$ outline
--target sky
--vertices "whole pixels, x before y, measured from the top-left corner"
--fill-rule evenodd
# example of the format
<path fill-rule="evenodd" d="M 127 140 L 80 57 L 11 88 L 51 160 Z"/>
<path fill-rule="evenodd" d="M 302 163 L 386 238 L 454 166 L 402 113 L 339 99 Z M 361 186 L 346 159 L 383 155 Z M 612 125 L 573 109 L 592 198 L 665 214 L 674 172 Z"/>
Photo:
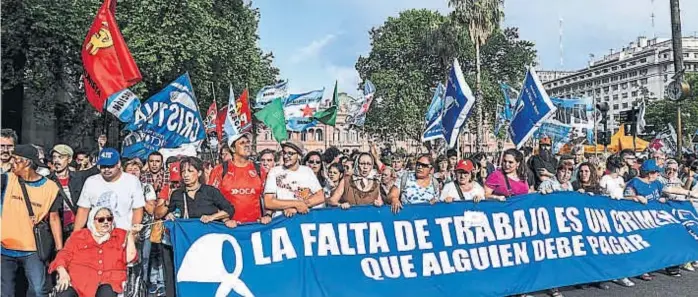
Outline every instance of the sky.
<path fill-rule="evenodd" d="M 263 50 L 274 54 L 274 65 L 279 68 L 281 79 L 289 79 L 290 92 L 295 93 L 324 88 L 329 95 L 336 79 L 340 90 L 356 95 L 360 79 L 354 67 L 359 56 L 367 56 L 370 51 L 369 30 L 384 23 L 388 17 L 397 16 L 400 11 L 415 8 L 425 8 L 447 13 L 451 10 L 445 0 L 257 0 L 251 3 L 260 10 L 259 43 Z M 585 68 L 591 53 L 599 58 L 613 49 L 619 49 L 640 36 L 671 38 L 669 0 L 505 0 L 503 27 L 518 27 L 521 38 L 534 42 L 538 55 L 539 68 L 547 70 L 573 70 Z M 698 0 L 680 0 L 683 35 L 698 35 L 698 18 L 688 16 L 698 16 Z M 560 20 L 562 20 L 562 55 L 560 49 Z M 651 15 L 655 15 L 653 28 Z"/>

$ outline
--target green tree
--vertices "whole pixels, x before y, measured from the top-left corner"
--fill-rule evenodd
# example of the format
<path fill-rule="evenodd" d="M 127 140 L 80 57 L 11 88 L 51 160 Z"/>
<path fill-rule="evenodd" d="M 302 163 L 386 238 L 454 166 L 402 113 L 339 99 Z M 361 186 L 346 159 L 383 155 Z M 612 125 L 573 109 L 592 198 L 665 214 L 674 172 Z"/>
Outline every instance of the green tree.
<path fill-rule="evenodd" d="M 382 26 L 373 29 L 369 32 L 372 48 L 367 57 L 359 57 L 355 67 L 362 78 L 371 80 L 377 87 L 377 97 L 383 97 L 382 103 L 375 102 L 368 113 L 365 128 L 367 132 L 384 136 L 406 137 L 419 140 L 423 131 L 423 118 L 432 97 L 434 86 L 439 82 L 445 83 L 454 57 L 458 59 L 467 81 L 473 86 L 476 70 L 475 47 L 469 37 L 467 28 L 457 25 L 453 14 L 445 16 L 437 12 L 422 9 L 402 11 L 397 17 L 389 17 Z M 482 98 L 480 102 L 484 115 L 494 115 L 497 102 L 502 102 L 498 82 L 502 81 L 516 84 L 522 81 L 526 65 L 532 64 L 535 58 L 533 43 L 519 39 L 517 28 L 508 28 L 501 31 L 497 31 L 481 49 L 482 75 Z M 468 128 L 477 127 L 473 119 Z M 494 116 L 490 116 L 488 123 L 494 121 Z"/>
<path fill-rule="evenodd" d="M 132 88 L 142 99 L 146 99 L 182 73 L 189 71 L 201 110 L 206 110 L 216 94 L 220 106 L 228 97 L 228 84 L 232 83 L 238 96 L 246 86 L 253 95 L 261 86 L 274 82 L 279 70 L 272 66 L 273 55 L 262 51 L 258 46 L 257 28 L 259 20 L 259 11 L 243 0 L 187 0 L 183 1 L 155 0 L 118 1 L 116 17 L 123 35 L 143 75 L 143 81 Z M 31 96 L 38 111 L 46 111 L 37 114 L 37 120 L 50 122 L 56 119 L 57 141 L 74 142 L 95 132 L 85 127 L 99 127 L 98 115 L 85 99 L 81 84 L 82 64 L 79 50 L 102 0 L 60 0 L 50 1 L 28 0 L 10 0 L 2 2 L 2 66 L 3 102 L 22 102 Z"/>
<path fill-rule="evenodd" d="M 457 24 L 467 24 L 468 31 L 471 41 L 475 45 L 476 65 L 476 110 L 478 118 L 477 143 L 483 144 L 483 131 L 482 127 L 484 123 L 483 119 L 482 100 L 481 60 L 481 48 L 494 33 L 499 30 L 500 22 L 503 17 L 502 5 L 504 0 L 449 0 L 449 6 L 454 7 Z M 480 151 L 481 146 L 477 145 L 476 151 Z"/>

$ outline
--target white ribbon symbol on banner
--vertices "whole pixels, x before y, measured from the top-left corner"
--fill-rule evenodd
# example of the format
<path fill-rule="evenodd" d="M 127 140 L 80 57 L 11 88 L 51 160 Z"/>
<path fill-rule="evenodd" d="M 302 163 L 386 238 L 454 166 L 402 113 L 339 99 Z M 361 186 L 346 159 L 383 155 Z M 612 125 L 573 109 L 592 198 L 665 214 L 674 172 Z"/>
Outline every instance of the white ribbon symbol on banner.
<path fill-rule="evenodd" d="M 254 295 L 240 278 L 243 267 L 242 251 L 238 242 L 233 236 L 225 234 L 209 234 L 200 238 L 193 243 L 185 255 L 177 274 L 177 281 L 201 282 L 216 283 L 220 284 L 215 295 L 217 297 L 226 297 L 231 290 L 244 297 L 253 297 Z M 224 242 L 228 242 L 232 245 L 235 255 L 235 264 L 232 274 L 227 271 L 222 260 L 223 246 Z"/>

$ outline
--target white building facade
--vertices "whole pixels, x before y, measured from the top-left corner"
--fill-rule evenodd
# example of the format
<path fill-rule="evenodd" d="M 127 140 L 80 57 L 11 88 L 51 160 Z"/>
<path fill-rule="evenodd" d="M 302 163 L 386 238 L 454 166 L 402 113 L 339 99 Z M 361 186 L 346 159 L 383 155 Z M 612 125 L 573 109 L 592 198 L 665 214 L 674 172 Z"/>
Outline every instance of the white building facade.
<path fill-rule="evenodd" d="M 617 120 L 620 112 L 631 109 L 645 98 L 649 102 L 653 100 L 661 100 L 665 98 L 665 88 L 674 75 L 673 54 L 671 39 L 665 38 L 658 38 L 648 39 L 640 36 L 636 41 L 631 42 L 619 51 L 613 50 L 601 58 L 590 61 L 589 66 L 570 75 L 559 77 L 543 83 L 545 88 L 550 96 L 563 98 L 580 97 L 584 96 L 591 97 L 597 102 L 607 102 L 610 108 L 609 113 L 609 128 L 618 128 L 620 124 Z M 684 37 L 682 41 L 683 53 L 683 61 L 686 72 L 698 72 L 698 37 Z"/>

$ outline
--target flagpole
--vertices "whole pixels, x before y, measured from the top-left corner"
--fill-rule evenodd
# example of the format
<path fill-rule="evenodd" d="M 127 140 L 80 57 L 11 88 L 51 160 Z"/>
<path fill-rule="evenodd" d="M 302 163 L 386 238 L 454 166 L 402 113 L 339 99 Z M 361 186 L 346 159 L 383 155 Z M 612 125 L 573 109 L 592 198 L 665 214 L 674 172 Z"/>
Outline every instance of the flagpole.
<path fill-rule="evenodd" d="M 102 134 L 104 134 L 107 140 L 107 144 L 104 145 L 107 146 L 108 146 L 109 139 L 108 122 L 107 100 L 104 101 L 102 116 Z"/>
<path fill-rule="evenodd" d="M 217 102 L 215 94 L 215 86 L 214 82 L 211 81 L 211 90 L 213 97 L 213 102 L 216 110 L 215 111 L 216 117 L 215 122 L 216 120 L 216 127 L 218 123 L 218 121 L 217 117 L 218 113 L 218 109 Z M 207 134 L 206 137 L 206 141 L 207 141 L 211 157 L 212 164 L 215 164 L 217 152 L 215 153 L 211 145 L 211 143 Z M 220 147 L 220 142 L 219 145 Z"/>

